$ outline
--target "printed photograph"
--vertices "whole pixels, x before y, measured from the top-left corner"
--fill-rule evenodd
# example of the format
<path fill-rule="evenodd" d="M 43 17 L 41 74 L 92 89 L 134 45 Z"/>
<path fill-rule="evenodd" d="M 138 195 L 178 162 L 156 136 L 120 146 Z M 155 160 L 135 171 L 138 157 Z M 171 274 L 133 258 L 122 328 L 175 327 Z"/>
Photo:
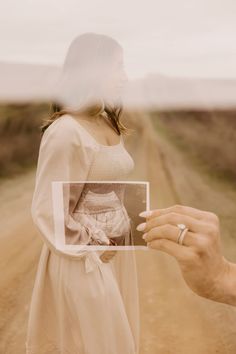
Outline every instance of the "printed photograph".
<path fill-rule="evenodd" d="M 137 225 L 142 222 L 142 218 L 138 215 L 144 210 L 149 210 L 149 182 L 103 182 L 99 181 L 87 182 L 57 182 L 52 182 L 53 194 L 53 207 L 56 244 L 59 249 L 70 250 L 82 250 L 86 249 L 93 250 L 110 250 L 143 248 L 147 248 L 145 241 L 142 238 L 140 232 L 136 230 Z"/>

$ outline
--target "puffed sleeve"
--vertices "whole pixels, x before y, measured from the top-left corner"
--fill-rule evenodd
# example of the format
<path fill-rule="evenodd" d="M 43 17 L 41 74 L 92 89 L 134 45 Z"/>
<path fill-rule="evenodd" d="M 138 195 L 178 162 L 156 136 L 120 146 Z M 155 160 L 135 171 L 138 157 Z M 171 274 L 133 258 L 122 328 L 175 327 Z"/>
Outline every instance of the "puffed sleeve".
<path fill-rule="evenodd" d="M 87 253 L 92 251 L 82 250 L 61 250 L 56 247 L 56 236 L 54 226 L 54 222 L 52 192 L 52 181 L 64 181 L 73 182 L 86 181 L 90 167 L 96 154 L 95 147 L 85 142 L 82 138 L 74 122 L 63 117 L 59 117 L 45 130 L 41 140 L 39 151 L 34 191 L 31 206 L 31 216 L 43 240 L 52 251 L 68 257 L 79 258 Z M 86 244 L 93 244 L 93 241 L 99 237 L 105 239 L 106 237 L 102 230 L 90 229 L 73 219 L 73 206 L 80 196 L 82 188 L 71 188 L 69 182 L 64 194 L 65 231 L 68 237 L 72 236 L 78 240 L 77 245 L 81 241 Z"/>

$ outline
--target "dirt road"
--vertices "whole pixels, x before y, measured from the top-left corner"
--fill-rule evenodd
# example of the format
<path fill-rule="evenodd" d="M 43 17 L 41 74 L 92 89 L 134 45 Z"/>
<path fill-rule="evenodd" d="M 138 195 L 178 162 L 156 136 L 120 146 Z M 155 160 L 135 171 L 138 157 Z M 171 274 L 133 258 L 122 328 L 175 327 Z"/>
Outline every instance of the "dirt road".
<path fill-rule="evenodd" d="M 188 289 L 181 277 L 176 261 L 169 256 L 157 251 L 137 251 L 137 258 L 140 284 L 141 328 L 141 349 L 140 354 L 236 354 L 236 309 L 231 306 L 215 303 L 197 296 Z M 1 223 L 0 250 L 0 263 L 1 267 L 0 280 L 0 353 L 7 354 L 24 354 L 24 345 L 30 298 L 42 243 L 37 235 L 32 222 L 29 211 L 33 188 L 35 171 L 33 170 L 26 174 L 3 183 L 0 187 L 1 203 L 0 207 Z M 177 202 L 205 209 L 210 209 L 218 212 L 222 220 L 224 252 L 228 258 L 236 261 L 236 239 L 231 236 L 236 234 L 236 227 L 234 221 L 236 213 L 236 192 L 201 175 L 184 155 L 176 150 L 173 146 L 160 135 L 151 134 L 152 128 L 148 119 L 137 125 L 137 133 L 131 138 L 127 138 L 127 148 L 135 160 L 136 167 L 130 179 L 150 181 L 151 208 L 168 206 Z"/>

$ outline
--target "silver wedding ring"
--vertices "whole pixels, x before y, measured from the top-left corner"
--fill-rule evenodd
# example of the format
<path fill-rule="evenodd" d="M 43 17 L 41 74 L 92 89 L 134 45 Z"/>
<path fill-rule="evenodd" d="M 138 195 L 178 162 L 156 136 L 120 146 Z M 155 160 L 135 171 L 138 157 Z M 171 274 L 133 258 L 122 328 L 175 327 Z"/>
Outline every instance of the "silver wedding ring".
<path fill-rule="evenodd" d="M 178 236 L 177 241 L 178 244 L 183 245 L 183 243 L 185 236 L 188 231 L 188 229 L 185 224 L 177 224 L 178 228 L 179 228 L 179 232 Z"/>

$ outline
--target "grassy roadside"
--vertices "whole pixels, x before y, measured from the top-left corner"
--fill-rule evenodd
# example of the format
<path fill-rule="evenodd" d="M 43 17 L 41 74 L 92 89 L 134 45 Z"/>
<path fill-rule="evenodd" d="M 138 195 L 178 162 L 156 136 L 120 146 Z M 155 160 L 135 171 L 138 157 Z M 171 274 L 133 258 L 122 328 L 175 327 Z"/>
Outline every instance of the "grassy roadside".
<path fill-rule="evenodd" d="M 48 108 L 49 107 L 48 103 L 24 103 L 20 104 L 0 104 L 0 137 L 1 141 L 0 158 L 0 182 L 4 180 L 26 172 L 34 166 L 37 160 L 38 152 L 40 141 L 40 127 L 43 118 L 47 116 Z"/>
<path fill-rule="evenodd" d="M 200 150 L 197 144 L 190 144 L 188 140 L 182 135 L 178 133 L 170 126 L 163 121 L 158 115 L 158 113 L 151 113 L 150 116 L 154 129 L 166 139 L 182 153 L 185 154 L 189 162 L 193 167 L 198 169 L 201 174 L 204 175 L 217 183 L 222 185 L 223 188 L 227 186 L 236 190 L 236 176 L 234 172 L 230 168 L 219 166 L 212 161 L 212 155 L 208 154 L 208 151 L 206 150 L 203 156 L 201 148 Z M 234 153 L 232 150 L 232 154 Z"/>

